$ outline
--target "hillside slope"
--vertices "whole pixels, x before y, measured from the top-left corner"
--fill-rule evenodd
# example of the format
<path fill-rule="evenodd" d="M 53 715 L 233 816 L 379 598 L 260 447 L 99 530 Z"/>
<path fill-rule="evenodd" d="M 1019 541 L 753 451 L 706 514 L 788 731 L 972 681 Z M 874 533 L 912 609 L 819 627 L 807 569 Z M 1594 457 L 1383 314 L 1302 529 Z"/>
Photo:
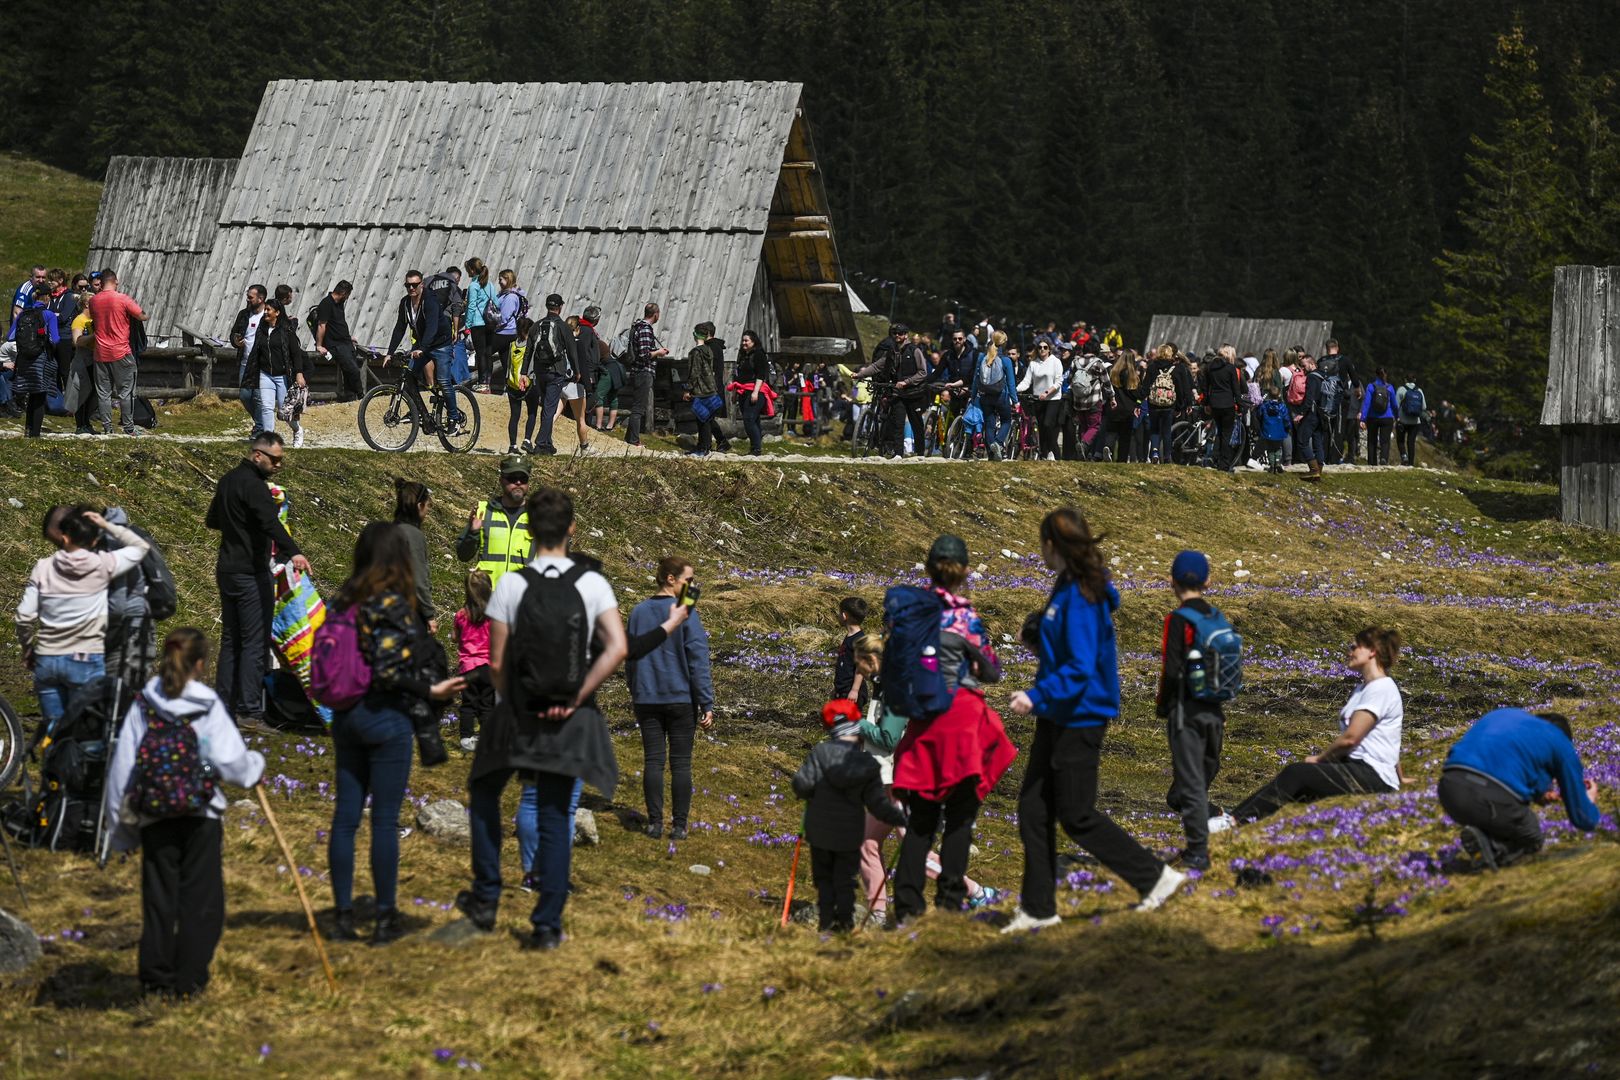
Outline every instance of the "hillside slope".
<path fill-rule="evenodd" d="M 676 846 L 638 834 L 640 752 L 621 682 L 605 694 L 620 750 L 621 786 L 611 801 L 592 795 L 603 843 L 578 849 L 567 946 L 541 961 L 515 948 L 530 900 L 512 888 L 493 938 L 454 950 L 430 941 L 467 874 L 465 851 L 416 833 L 403 842 L 403 897 L 414 933 L 390 950 L 335 949 L 343 998 L 327 1001 L 281 856 L 257 813 L 237 814 L 227 828 L 228 926 L 205 1002 L 157 1009 L 133 998 L 136 866 L 23 853 L 36 930 L 51 936 L 45 964 L 0 986 L 0 1015 L 26 1073 L 174 1075 L 161 1051 L 183 1037 L 195 1072 L 229 1072 L 258 1060 L 273 1073 L 420 1074 L 464 1060 L 496 1073 L 568 1076 L 1085 1075 L 1307 1076 L 1332 1071 L 1404 1076 L 1614 1073 L 1620 1045 L 1612 1019 L 1620 990 L 1620 858 L 1611 817 L 1595 840 L 1575 837 L 1553 812 L 1547 856 L 1488 879 L 1447 872 L 1455 841 L 1432 798 L 1432 782 L 1450 739 L 1482 710 L 1507 701 L 1567 709 L 1612 808 L 1620 778 L 1620 656 L 1612 598 L 1620 581 L 1620 539 L 1559 526 L 1550 489 L 1422 472 L 1359 473 L 1312 489 L 1292 478 L 1128 466 L 883 466 L 551 459 L 535 475 L 575 491 L 581 546 L 604 558 L 624 606 L 650 592 L 651 564 L 669 550 L 694 558 L 715 643 L 719 726 L 697 749 L 693 839 Z M 1167 563 L 1182 545 L 1210 551 L 1219 597 L 1249 644 L 1248 688 L 1232 709 L 1218 799 L 1239 798 L 1284 762 L 1320 747 L 1350 686 L 1339 660 L 1351 633 L 1372 621 L 1399 625 L 1411 646 L 1397 673 L 1407 700 L 1406 767 L 1419 782 L 1400 796 L 1325 804 L 1216 838 L 1217 867 L 1154 917 L 1127 914 L 1128 892 L 1092 863 L 1075 863 L 1062 891 L 1063 928 L 1012 942 L 993 933 L 1011 902 L 966 919 L 931 913 L 911 934 L 862 933 L 847 941 L 775 927 L 799 815 L 785 779 L 820 732 L 812 714 L 828 687 L 836 600 L 908 579 L 937 531 L 963 534 L 980 569 L 973 592 L 994 633 L 1010 636 L 1050 583 L 1035 554 L 1040 515 L 1065 501 L 1080 505 L 1102 532 L 1124 599 L 1119 618 L 1126 707 L 1105 748 L 1102 801 L 1143 840 L 1168 854 L 1180 830 L 1162 804 L 1169 770 L 1151 699 Z M 11 605 L 41 544 L 37 518 L 50 501 L 79 499 L 122 504 L 163 539 L 182 586 L 179 622 L 215 626 L 211 537 L 200 525 L 210 485 L 237 457 L 228 446 L 8 441 L 0 469 L 0 599 Z M 460 519 L 494 481 L 494 459 L 294 451 L 281 478 L 294 497 L 294 527 L 326 586 L 338 581 L 359 526 L 386 512 L 396 470 L 432 486 L 435 596 L 453 606 L 462 568 L 447 553 Z M 322 907 L 332 759 L 324 737 L 287 734 L 266 741 L 278 814 Z M 989 800 L 976 831 L 975 878 L 1016 893 L 1021 865 L 1015 811 L 1022 759 Z M 412 776 L 412 799 L 464 797 L 466 758 Z M 0 691 L 32 711 L 15 644 L 0 647 Z M 1010 675 L 995 704 L 1033 675 L 1029 656 L 1003 638 Z M 1028 747 L 1030 725 L 1008 723 L 1016 743 Z"/>
<path fill-rule="evenodd" d="M 16 155 L 0 154 L 0 259 L 0 286 L 8 303 L 13 289 L 28 276 L 30 267 L 36 263 L 62 268 L 72 273 L 83 269 L 101 193 L 101 183 Z"/>

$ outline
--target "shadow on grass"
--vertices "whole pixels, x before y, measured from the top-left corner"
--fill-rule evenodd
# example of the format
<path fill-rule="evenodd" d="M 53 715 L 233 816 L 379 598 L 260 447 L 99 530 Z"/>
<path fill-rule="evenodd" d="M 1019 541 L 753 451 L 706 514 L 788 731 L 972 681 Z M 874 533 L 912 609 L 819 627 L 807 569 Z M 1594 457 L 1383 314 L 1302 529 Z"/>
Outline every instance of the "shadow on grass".
<path fill-rule="evenodd" d="M 141 984 L 133 974 L 114 971 L 98 960 L 65 965 L 46 978 L 36 993 L 35 1004 L 63 1009 L 84 1009 L 102 1011 L 124 1009 L 139 1003 L 142 998 Z"/>
<path fill-rule="evenodd" d="M 1557 519 L 1559 510 L 1557 493 L 1486 489 L 1475 487 L 1466 487 L 1461 489 L 1465 497 L 1484 515 L 1498 521 L 1516 522 L 1538 520 Z"/>

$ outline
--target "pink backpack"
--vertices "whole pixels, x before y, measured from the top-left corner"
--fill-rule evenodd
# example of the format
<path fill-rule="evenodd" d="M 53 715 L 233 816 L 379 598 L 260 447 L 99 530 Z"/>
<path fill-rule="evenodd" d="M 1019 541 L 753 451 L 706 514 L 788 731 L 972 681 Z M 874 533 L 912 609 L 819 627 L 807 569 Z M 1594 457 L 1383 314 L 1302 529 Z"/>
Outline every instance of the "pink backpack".
<path fill-rule="evenodd" d="M 325 622 L 317 632 L 311 654 L 311 694 L 318 703 L 336 710 L 350 709 L 364 698 L 371 684 L 372 670 L 359 649 L 355 609 L 351 607 L 340 611 L 328 608 Z"/>

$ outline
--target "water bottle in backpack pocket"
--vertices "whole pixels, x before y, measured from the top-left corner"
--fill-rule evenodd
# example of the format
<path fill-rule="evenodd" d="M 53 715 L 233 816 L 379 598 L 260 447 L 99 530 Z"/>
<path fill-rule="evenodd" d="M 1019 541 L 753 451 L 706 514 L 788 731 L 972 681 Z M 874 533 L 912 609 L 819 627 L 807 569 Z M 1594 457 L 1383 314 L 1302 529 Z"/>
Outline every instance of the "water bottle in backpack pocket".
<path fill-rule="evenodd" d="M 1175 612 L 1190 624 L 1194 633 L 1193 647 L 1186 656 L 1187 672 L 1184 680 L 1188 697 L 1199 701 L 1218 703 L 1232 700 L 1242 687 L 1242 640 L 1222 613 L 1214 608 L 1208 616 L 1190 607 L 1182 607 Z"/>
<path fill-rule="evenodd" d="M 913 586 L 893 586 L 886 591 L 884 602 L 884 621 L 888 636 L 883 655 L 880 678 L 884 703 L 894 713 L 913 719 L 928 719 L 944 713 L 950 706 L 952 699 L 939 663 L 941 619 L 944 604 L 933 591 Z"/>

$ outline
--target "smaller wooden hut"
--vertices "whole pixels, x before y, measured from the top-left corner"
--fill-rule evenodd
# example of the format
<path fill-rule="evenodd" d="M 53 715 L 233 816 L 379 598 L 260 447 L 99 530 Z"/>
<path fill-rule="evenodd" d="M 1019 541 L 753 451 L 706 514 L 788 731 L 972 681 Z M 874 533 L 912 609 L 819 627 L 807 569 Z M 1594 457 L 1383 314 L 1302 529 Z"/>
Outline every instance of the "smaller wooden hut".
<path fill-rule="evenodd" d="M 1620 532 L 1620 324 L 1620 267 L 1562 266 L 1555 270 L 1548 376 L 1541 422 L 1560 427 L 1560 519 L 1566 522 Z"/>

